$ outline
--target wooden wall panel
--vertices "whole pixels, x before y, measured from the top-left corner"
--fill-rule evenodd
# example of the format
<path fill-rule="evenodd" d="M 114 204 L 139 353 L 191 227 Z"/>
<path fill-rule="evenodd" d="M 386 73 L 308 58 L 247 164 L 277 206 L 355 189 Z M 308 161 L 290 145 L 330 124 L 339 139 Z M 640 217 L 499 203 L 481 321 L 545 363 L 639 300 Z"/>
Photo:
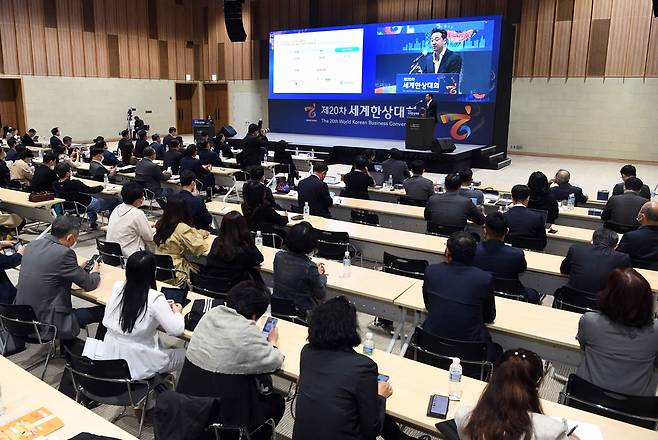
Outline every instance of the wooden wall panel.
<path fill-rule="evenodd" d="M 52 76 L 60 76 L 60 57 L 59 55 L 60 49 L 58 41 L 58 32 L 56 28 L 45 27 L 45 47 L 46 53 L 47 75 Z"/>
<path fill-rule="evenodd" d="M 515 73 L 518 76 L 532 76 L 535 50 L 535 46 L 537 27 L 537 21 L 539 6 L 539 0 L 523 0 L 523 4 L 521 22 L 519 29 L 519 37 L 517 40 L 517 55 Z"/>
<path fill-rule="evenodd" d="M 29 75 L 33 74 L 32 53 L 32 49 L 30 39 L 30 31 L 29 12 L 22 0 L 13 0 L 13 11 L 16 37 L 16 41 L 18 60 L 18 65 L 19 71 Z"/>
<path fill-rule="evenodd" d="M 552 54 L 552 44 L 554 32 L 555 4 L 555 0 L 541 0 L 538 8 L 537 29 L 534 57 L 533 76 L 544 77 L 550 75 L 550 66 Z"/>
<path fill-rule="evenodd" d="M 119 70 L 119 77 L 124 78 L 131 78 L 131 67 L 132 62 L 130 56 L 128 37 L 128 25 L 126 17 L 126 13 L 128 2 L 128 0 L 115 0 L 117 10 L 116 13 L 116 30 L 118 38 Z"/>
<path fill-rule="evenodd" d="M 27 0 L 27 8 L 29 12 L 30 22 L 30 34 L 32 54 L 32 63 L 34 75 L 48 75 L 46 51 L 45 30 L 43 0 Z"/>
<path fill-rule="evenodd" d="M 630 29 L 633 31 L 629 33 L 628 38 L 626 62 L 624 74 L 625 77 L 644 77 L 646 65 L 652 19 L 652 7 L 651 2 L 634 2 L 629 6 L 630 14 Z"/>
<path fill-rule="evenodd" d="M 85 76 L 85 51 L 83 35 L 83 27 L 82 0 L 68 0 L 69 4 L 69 18 L 71 46 L 73 73 L 74 76 Z"/>
<path fill-rule="evenodd" d="M 652 18 L 650 35 L 648 48 L 646 65 L 645 76 L 650 77 L 658 77 L 658 18 Z"/>
<path fill-rule="evenodd" d="M 568 71 L 567 75 L 571 77 L 582 77 L 586 75 L 588 47 L 589 48 L 590 27 L 592 8 L 592 0 L 577 0 L 574 4 L 569 53 Z"/>
<path fill-rule="evenodd" d="M 106 31 L 107 27 L 106 18 L 106 11 L 102 0 L 94 0 L 94 12 L 95 30 L 94 34 L 96 53 L 97 73 L 99 77 L 105 77 L 109 76 L 109 63 L 107 43 L 107 35 Z"/>
<path fill-rule="evenodd" d="M 609 35 L 614 36 L 608 40 L 606 60 L 605 74 L 609 76 L 616 76 L 620 77 L 624 76 L 626 62 L 628 51 L 628 40 L 631 36 L 630 10 L 632 9 L 634 4 L 639 2 L 625 2 L 618 0 L 612 2 Z"/>
<path fill-rule="evenodd" d="M 68 0 L 56 0 L 57 4 L 57 29 L 58 35 L 59 57 L 61 76 L 73 76 L 73 64 L 71 44 L 71 35 L 69 13 L 69 4 Z"/>
<path fill-rule="evenodd" d="M 569 52 L 572 21 L 557 21 L 554 28 L 552 53 L 550 65 L 550 77 L 566 77 L 568 72 Z"/>

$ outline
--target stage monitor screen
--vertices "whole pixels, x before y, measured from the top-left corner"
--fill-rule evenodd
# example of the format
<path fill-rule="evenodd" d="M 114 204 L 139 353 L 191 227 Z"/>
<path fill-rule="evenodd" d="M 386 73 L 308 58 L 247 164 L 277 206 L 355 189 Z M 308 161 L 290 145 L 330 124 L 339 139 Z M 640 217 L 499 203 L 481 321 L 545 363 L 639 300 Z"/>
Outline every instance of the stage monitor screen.
<path fill-rule="evenodd" d="M 270 127 L 273 131 L 326 135 L 404 139 L 406 118 L 425 115 L 429 93 L 439 109 L 435 133 L 436 137 L 452 137 L 458 143 L 488 144 L 492 136 L 500 42 L 501 17 L 476 17 L 451 19 L 283 31 L 270 33 L 269 82 L 269 110 Z"/>

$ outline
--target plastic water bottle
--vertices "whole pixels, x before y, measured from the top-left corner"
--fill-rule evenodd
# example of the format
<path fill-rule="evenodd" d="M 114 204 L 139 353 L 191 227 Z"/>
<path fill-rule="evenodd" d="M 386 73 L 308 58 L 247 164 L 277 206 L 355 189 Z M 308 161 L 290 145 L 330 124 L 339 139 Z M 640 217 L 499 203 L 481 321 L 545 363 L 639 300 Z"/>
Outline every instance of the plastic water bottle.
<path fill-rule="evenodd" d="M 311 158 L 315 158 L 315 153 L 314 148 L 312 148 L 311 153 Z"/>
<path fill-rule="evenodd" d="M 366 334 L 366 338 L 363 344 L 363 354 L 370 356 L 372 356 L 374 352 L 375 348 L 373 337 L 373 333 L 369 332 L 367 333 Z"/>
<path fill-rule="evenodd" d="M 505 212 L 504 209 L 503 205 L 500 205 L 498 211 L 498 212 L 503 213 Z"/>
<path fill-rule="evenodd" d="M 265 153 L 263 159 L 262 165 L 265 166 L 267 163 L 268 156 L 267 153 Z"/>
<path fill-rule="evenodd" d="M 303 209 L 303 216 L 304 220 L 308 220 L 310 216 L 310 208 L 308 202 L 305 202 Z"/>
<path fill-rule="evenodd" d="M 344 255 L 343 262 L 343 277 L 346 278 L 350 276 L 351 266 L 351 258 L 350 254 L 348 250 L 346 250 Z"/>
<path fill-rule="evenodd" d="M 171 175 L 173 175 L 173 171 L 171 166 L 169 166 L 166 171 L 168 173 Z"/>
<path fill-rule="evenodd" d="M 263 246 L 263 240 L 262 233 L 259 229 L 256 233 L 255 242 L 256 247 L 260 250 Z"/>
<path fill-rule="evenodd" d="M 572 193 L 568 196 L 567 209 L 569 210 L 573 210 L 575 206 L 575 195 L 576 194 Z"/>
<path fill-rule="evenodd" d="M 393 188 L 393 179 L 392 175 L 389 175 L 387 183 L 388 188 Z"/>
<path fill-rule="evenodd" d="M 457 401 L 461 399 L 462 389 L 461 381 L 462 377 L 462 367 L 460 363 L 460 359 L 455 357 L 452 362 L 449 368 L 449 400 Z"/>
<path fill-rule="evenodd" d="M 298 158 L 299 154 L 299 148 L 300 147 L 296 146 L 295 150 L 295 154 Z"/>
<path fill-rule="evenodd" d="M 0 416 L 4 415 L 5 411 L 5 408 L 2 396 L 2 391 L 0 387 Z"/>
<path fill-rule="evenodd" d="M 658 183 L 654 188 L 652 195 L 651 201 L 658 201 Z"/>
<path fill-rule="evenodd" d="M 107 188 L 109 184 L 109 179 L 107 174 L 105 174 L 103 178 L 104 189 L 105 188 Z"/>

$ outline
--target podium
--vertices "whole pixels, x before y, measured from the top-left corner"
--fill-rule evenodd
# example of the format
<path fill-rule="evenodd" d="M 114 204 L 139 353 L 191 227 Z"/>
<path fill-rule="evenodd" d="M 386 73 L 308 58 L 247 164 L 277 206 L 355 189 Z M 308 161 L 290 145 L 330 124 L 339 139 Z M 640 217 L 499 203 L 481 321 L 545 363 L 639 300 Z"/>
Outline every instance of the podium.
<path fill-rule="evenodd" d="M 213 138 L 215 136 L 215 132 L 214 121 L 210 120 L 202 119 L 193 119 L 192 122 L 193 134 L 195 142 L 200 136 L 200 133 L 203 131 L 207 132 L 209 138 Z"/>
<path fill-rule="evenodd" d="M 409 149 L 424 150 L 431 150 L 431 146 L 434 139 L 434 133 L 435 123 L 434 118 L 411 117 L 406 119 L 406 129 L 405 148 Z"/>

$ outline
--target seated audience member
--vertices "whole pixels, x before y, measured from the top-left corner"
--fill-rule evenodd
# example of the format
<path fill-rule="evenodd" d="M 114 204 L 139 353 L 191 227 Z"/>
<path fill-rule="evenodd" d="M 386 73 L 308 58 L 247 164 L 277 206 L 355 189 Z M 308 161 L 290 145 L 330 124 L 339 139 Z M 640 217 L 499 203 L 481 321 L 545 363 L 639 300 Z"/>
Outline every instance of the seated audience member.
<path fill-rule="evenodd" d="M 52 138 L 51 136 L 50 141 L 50 146 L 53 151 L 57 151 L 62 148 L 61 147 L 63 144 L 62 140 L 59 137 L 61 136 L 59 127 L 55 127 L 51 129 Z"/>
<path fill-rule="evenodd" d="M 94 197 L 92 195 L 101 193 L 104 189 L 102 185 L 91 187 L 76 179 L 71 179 L 71 167 L 65 162 L 61 162 L 55 166 L 55 171 L 58 177 L 58 181 L 54 183 L 53 188 L 57 196 L 61 197 L 70 202 L 75 202 L 81 204 L 85 209 L 90 225 L 90 229 L 94 230 L 98 228 L 97 221 L 97 213 L 104 211 L 112 212 L 115 207 L 120 203 L 120 199 L 113 197 Z"/>
<path fill-rule="evenodd" d="M 196 176 L 191 170 L 183 170 L 180 175 L 180 179 L 181 191 L 177 194 L 184 202 L 192 221 L 191 225 L 195 228 L 207 231 L 214 234 L 216 232 L 213 227 L 213 217 L 208 211 L 205 203 L 202 199 L 195 195 L 196 191 Z"/>
<path fill-rule="evenodd" d="M 559 215 L 559 207 L 554 195 L 551 193 L 547 178 L 545 174 L 537 170 L 530 175 L 527 185 L 530 191 L 530 195 L 527 207 L 533 209 L 538 210 L 547 211 L 546 224 L 553 224 Z"/>
<path fill-rule="evenodd" d="M 209 136 L 208 132 L 204 130 L 205 131 L 202 131 L 198 132 L 197 136 L 195 136 L 195 145 L 196 145 L 199 152 L 203 149 L 209 147 L 208 142 L 209 144 Z"/>
<path fill-rule="evenodd" d="M 124 165 L 135 165 L 138 159 L 134 155 L 134 146 L 130 138 L 130 134 L 128 130 L 123 130 L 121 133 L 122 138 L 118 141 L 118 149 L 121 156 L 121 160 Z"/>
<path fill-rule="evenodd" d="M 654 270 L 658 270 L 658 202 L 647 202 L 642 207 L 639 212 L 637 219 L 640 225 L 638 229 L 624 234 L 616 250 L 625 253 L 629 255 L 633 267 Z"/>
<path fill-rule="evenodd" d="M 197 147 L 194 145 L 189 145 L 183 152 L 181 159 L 180 172 L 184 170 L 189 170 L 195 173 L 196 179 L 200 181 L 205 187 L 208 198 L 211 198 L 215 183 L 214 176 L 211 171 L 212 167 L 211 165 L 204 166 L 198 158 L 197 155 Z"/>
<path fill-rule="evenodd" d="M 437 336 L 464 341 L 486 342 L 489 346 L 487 358 L 494 363 L 502 351 L 501 347 L 494 343 L 485 324 L 492 323 L 496 315 L 495 300 L 492 275 L 478 268 L 473 266 L 477 245 L 472 235 L 466 232 L 456 232 L 449 237 L 445 254 L 447 262 L 428 266 L 424 276 L 423 293 L 425 306 L 428 312 L 423 328 L 428 332 Z"/>
<path fill-rule="evenodd" d="M 431 180 L 422 176 L 425 170 L 425 163 L 421 160 L 416 160 L 411 163 L 411 170 L 413 174 L 412 176 L 405 179 L 403 183 L 406 195 L 409 199 L 426 202 L 434 193 L 434 184 Z"/>
<path fill-rule="evenodd" d="M 237 156 L 237 161 L 242 170 L 248 171 L 251 166 L 260 165 L 267 153 L 267 138 L 260 132 L 258 125 L 253 123 L 249 125 L 247 134 L 243 139 L 241 143 L 242 151 Z"/>
<path fill-rule="evenodd" d="M 75 148 L 72 144 L 72 138 L 69 136 L 64 136 L 62 140 L 63 144 L 57 148 L 53 148 L 53 152 L 59 155 L 68 155 L 74 161 L 80 161 L 80 149 L 77 145 Z"/>
<path fill-rule="evenodd" d="M 155 251 L 155 245 L 153 241 L 154 232 L 145 214 L 140 208 L 144 201 L 144 190 L 142 186 L 134 181 L 122 186 L 121 195 L 123 203 L 116 207 L 110 216 L 106 238 L 108 242 L 118 243 L 121 248 L 123 256 L 127 258 L 139 250 Z"/>
<path fill-rule="evenodd" d="M 103 324 L 107 330 L 102 345 L 101 354 L 96 359 L 124 359 L 127 363 L 133 380 L 148 379 L 158 374 L 171 373 L 181 369 L 185 359 L 185 348 L 166 348 L 158 339 L 159 328 L 171 336 L 179 336 L 183 334 L 185 327 L 181 304 L 169 302 L 161 292 L 155 290 L 156 261 L 152 253 L 145 251 L 137 251 L 128 258 L 125 269 L 125 279 L 115 283 L 103 317 Z"/>
<path fill-rule="evenodd" d="M 223 422 L 231 425 L 246 426 L 252 432 L 270 418 L 279 423 L 285 411 L 285 399 L 273 389 L 270 375 L 281 368 L 284 356 L 277 347 L 279 340 L 278 331 L 275 326 L 266 338 L 262 335 L 262 325 L 256 323 L 266 311 L 270 303 L 270 293 L 265 285 L 251 281 L 243 281 L 229 291 L 226 305 L 216 306 L 203 315 L 195 329 L 187 350 L 186 356 L 176 391 L 197 397 L 215 397 L 221 399 Z M 265 427 L 250 435 L 252 439 L 269 439 L 271 435 Z"/>
<path fill-rule="evenodd" d="M 32 180 L 31 191 L 34 192 L 42 192 L 46 191 L 51 192 L 53 191 L 53 185 L 58 179 L 57 175 L 54 171 L 56 163 L 56 156 L 52 153 L 48 153 L 43 156 L 43 162 L 35 168 L 34 175 Z"/>
<path fill-rule="evenodd" d="M 225 135 L 220 131 L 212 140 L 213 147 L 212 147 L 215 152 L 221 157 L 227 158 L 229 159 L 234 157 L 233 153 L 229 145 L 226 141 Z"/>
<path fill-rule="evenodd" d="M 8 249 L 13 249 L 16 244 L 14 241 L 4 240 L 6 241 L 0 241 L 0 304 L 13 304 L 15 299 L 17 290 L 7 275 L 6 270 L 16 268 L 21 265 L 22 257 L 25 250 L 23 246 L 19 244 L 15 253 L 7 254 L 1 250 Z"/>
<path fill-rule="evenodd" d="M 460 194 L 465 197 L 471 199 L 475 199 L 477 205 L 484 205 L 484 194 L 481 190 L 473 188 L 473 173 L 471 169 L 466 169 L 462 170 L 458 173 L 461 179 L 461 183 Z"/>
<path fill-rule="evenodd" d="M 210 165 L 216 167 L 223 167 L 224 165 L 221 159 L 218 154 L 210 148 L 208 141 L 202 143 L 197 145 L 198 151 L 198 155 L 199 159 L 203 165 Z"/>
<path fill-rule="evenodd" d="M 375 167 L 374 167 L 376 155 L 375 151 L 371 149 L 366 149 L 368 150 L 365 150 L 364 154 L 368 162 L 368 170 L 372 172 L 373 171 L 375 171 Z"/>
<path fill-rule="evenodd" d="M 146 147 L 143 151 L 143 158 L 137 163 L 135 173 L 135 180 L 141 184 L 147 189 L 155 194 L 156 197 L 161 198 L 165 198 L 173 194 L 173 190 L 171 188 L 162 186 L 162 182 L 168 181 L 172 175 L 168 172 L 163 172 L 160 167 L 154 162 L 156 155 L 155 150 L 150 147 Z"/>
<path fill-rule="evenodd" d="M 241 205 L 243 214 L 248 224 L 251 231 L 258 231 L 270 233 L 275 232 L 275 229 L 280 229 L 288 224 L 288 217 L 278 214 L 274 208 L 266 199 L 266 188 L 262 183 L 249 180 L 243 186 L 243 201 Z"/>
<path fill-rule="evenodd" d="M 291 228 L 288 232 L 285 239 L 284 250 L 277 252 L 274 261 L 274 279 L 273 296 L 294 301 L 296 307 L 301 317 L 305 318 L 307 313 L 326 297 L 327 274 L 323 263 L 315 264 L 308 255 L 316 250 L 318 240 L 317 233 L 310 223 L 303 221 Z"/>
<path fill-rule="evenodd" d="M 315 308 L 311 313 L 308 335 L 308 343 L 302 350 L 300 360 L 300 375 L 296 401 L 293 439 L 333 440 L 338 439 L 374 439 L 380 436 L 387 440 L 393 439 L 400 440 L 413 438 L 403 433 L 394 421 L 386 413 L 386 399 L 394 393 L 389 382 L 378 382 L 378 366 L 371 358 L 355 351 L 360 342 L 356 309 L 343 295 L 331 299 Z"/>
<path fill-rule="evenodd" d="M 147 138 L 147 132 L 144 130 L 139 130 L 137 133 L 137 140 L 135 144 L 134 152 L 133 153 L 135 157 L 140 158 L 144 157 L 144 151 L 149 145 Z"/>
<path fill-rule="evenodd" d="M 7 156 L 5 160 L 10 161 L 16 161 L 20 152 L 26 149 L 26 147 L 22 145 L 20 145 L 20 149 L 17 145 L 16 140 L 11 139 L 13 140 L 7 141 L 8 148 L 7 152 Z"/>
<path fill-rule="evenodd" d="M 593 232 L 591 244 L 579 243 L 570 246 L 566 256 L 562 262 L 560 268 L 561 273 L 569 275 L 568 285 L 572 288 L 591 293 L 596 293 L 605 288 L 609 275 L 614 269 L 631 267 L 631 262 L 629 256 L 615 249 L 618 242 L 618 236 L 616 232 L 602 228 Z"/>
<path fill-rule="evenodd" d="M 309 210 L 312 215 L 316 215 L 322 217 L 331 218 L 331 214 L 328 209 L 333 206 L 334 202 L 329 193 L 329 189 L 323 179 L 327 176 L 328 166 L 323 162 L 313 164 L 313 172 L 307 178 L 300 180 L 297 186 L 297 202 L 299 205 L 299 209 L 304 209 L 304 204 L 308 203 Z"/>
<path fill-rule="evenodd" d="M 206 261 L 206 265 L 203 271 L 204 275 L 230 280 L 231 287 L 239 282 L 251 279 L 262 283 L 263 281 L 258 268 L 264 259 L 262 254 L 255 245 L 254 241 L 245 218 L 238 211 L 232 211 L 223 216 L 218 236 L 213 242 Z"/>
<path fill-rule="evenodd" d="M 17 128 L 11 127 L 9 127 L 6 136 L 6 140 L 8 141 L 10 140 L 14 140 L 18 142 L 20 140 Z"/>
<path fill-rule="evenodd" d="M 290 146 L 285 140 L 281 140 L 275 145 L 274 149 L 273 162 L 284 165 L 288 165 L 289 169 L 289 172 L 287 180 L 290 185 L 294 186 L 295 179 L 299 178 L 299 174 L 296 167 L 292 157 L 292 154 L 287 150 Z"/>
<path fill-rule="evenodd" d="M 570 184 L 570 172 L 561 168 L 556 174 L 554 179 L 549 182 L 557 185 L 550 188 L 551 191 L 557 201 L 567 200 L 571 194 L 574 194 L 576 206 L 584 204 L 588 199 L 587 195 L 584 194 L 581 188 Z"/>
<path fill-rule="evenodd" d="M 598 300 L 599 312 L 587 312 L 580 319 L 577 338 L 584 353 L 584 358 L 576 373 L 580 377 L 598 386 L 614 392 L 640 396 L 655 396 L 657 384 L 654 373 L 658 343 L 658 322 L 654 318 L 654 307 L 656 299 L 647 280 L 632 268 L 614 270 L 608 280 L 606 288 L 599 294 Z"/>
<path fill-rule="evenodd" d="M 402 160 L 402 153 L 396 148 L 392 148 L 389 152 L 389 157 L 382 163 L 384 179 L 387 180 L 391 175 L 393 180 L 393 184 L 402 184 L 404 180 L 411 175 L 408 168 L 407 163 Z"/>
<path fill-rule="evenodd" d="M 273 193 L 270 187 L 265 184 L 265 169 L 262 165 L 258 165 L 250 168 L 249 173 L 249 180 L 261 183 L 265 188 L 266 196 L 266 200 L 273 206 L 275 210 L 283 211 L 284 209 L 276 203 Z"/>
<path fill-rule="evenodd" d="M 181 160 L 182 158 L 182 154 L 180 150 L 180 144 L 177 139 L 173 139 L 166 144 L 168 149 L 164 156 L 163 163 L 165 168 L 167 169 L 171 168 L 172 173 L 175 175 L 179 174 Z"/>
<path fill-rule="evenodd" d="M 625 191 L 625 186 L 624 184 L 627 179 L 631 177 L 637 177 L 636 171 L 636 167 L 632 165 L 628 164 L 623 166 L 620 170 L 620 174 L 623 182 L 616 183 L 614 187 L 612 192 L 612 196 L 623 194 Z M 650 188 L 646 185 L 642 185 L 642 187 L 639 191 L 639 195 L 647 199 L 651 199 L 651 193 Z"/>
<path fill-rule="evenodd" d="M 112 167 L 108 168 L 103 164 L 103 150 L 100 148 L 92 148 L 91 153 L 90 151 L 91 159 L 89 166 L 89 172 L 92 178 L 97 181 L 104 181 L 105 176 L 107 176 L 109 180 L 114 178 L 116 174 L 116 168 Z"/>
<path fill-rule="evenodd" d="M 171 141 L 176 139 L 177 133 L 176 127 L 169 127 L 168 132 L 168 134 L 164 137 L 163 142 L 164 145 L 168 148 Z"/>
<path fill-rule="evenodd" d="M 528 187 L 524 185 L 515 185 L 512 189 L 512 194 L 513 204 L 504 215 L 508 226 L 507 242 L 514 244 L 519 242 L 532 244 L 531 248 L 534 250 L 543 250 L 547 242 L 545 222 L 543 215 L 539 212 L 529 209 L 530 191 Z"/>
<path fill-rule="evenodd" d="M 34 139 L 36 135 L 37 131 L 32 128 L 20 138 L 22 144 L 27 147 L 29 146 L 34 147 L 36 146 Z"/>
<path fill-rule="evenodd" d="M 10 171 L 7 165 L 6 160 L 6 156 L 7 154 L 4 149 L 0 148 L 0 187 L 7 188 L 11 179 L 10 175 Z"/>
<path fill-rule="evenodd" d="M 197 271 L 195 265 L 187 259 L 186 255 L 197 257 L 204 255 L 208 252 L 209 246 L 207 240 L 209 233 L 192 227 L 192 222 L 190 214 L 184 201 L 180 196 L 175 195 L 168 198 L 161 217 L 155 225 L 154 241 L 157 246 L 156 253 L 172 256 L 174 267 L 177 271 L 175 278 L 168 282 L 177 286 L 183 285 L 189 276 L 191 270 Z"/>
<path fill-rule="evenodd" d="M 618 232 L 625 232 L 625 228 L 633 229 L 639 226 L 638 214 L 643 205 L 648 201 L 639 194 L 643 184 L 639 178 L 635 177 L 629 177 L 624 181 L 625 193 L 612 196 L 607 202 L 601 214 L 601 218 L 606 223 L 610 222 L 610 228 L 614 229 L 621 226 L 624 230 Z"/>
<path fill-rule="evenodd" d="M 369 200 L 368 188 L 374 188 L 375 184 L 367 169 L 367 160 L 365 156 L 361 155 L 357 155 L 355 158 L 352 170 L 343 176 L 343 180 L 345 184 L 345 189 L 342 190 L 340 196 L 354 198 Z"/>
<path fill-rule="evenodd" d="M 71 301 L 71 287 L 73 283 L 86 291 L 95 290 L 101 281 L 97 263 L 89 273 L 83 269 L 87 262 L 79 263 L 75 252 L 72 248 L 78 240 L 80 220 L 71 216 L 61 215 L 54 219 L 49 235 L 33 241 L 26 245 L 21 264 L 17 286 L 16 305 L 31 305 L 39 321 L 55 325 L 57 329 L 57 337 L 66 344 L 76 338 L 81 328 L 93 323 L 101 323 L 104 311 L 104 306 L 73 309 Z M 101 340 L 105 329 L 100 326 L 95 336 Z"/>
<path fill-rule="evenodd" d="M 165 152 L 165 147 L 166 146 L 161 143 L 160 135 L 158 133 L 154 133 L 151 137 L 152 142 L 148 146 L 154 149 L 156 153 L 156 159 L 158 160 L 162 160 L 164 156 Z"/>
<path fill-rule="evenodd" d="M 485 218 L 481 211 L 474 205 L 470 199 L 460 195 L 461 179 L 458 174 L 448 174 L 445 179 L 445 184 L 446 192 L 433 195 L 428 200 L 424 213 L 425 219 L 441 226 L 460 228 L 465 228 L 468 220 L 479 225 L 484 224 Z"/>
<path fill-rule="evenodd" d="M 107 143 L 105 140 L 102 139 L 97 141 L 95 145 L 92 148 L 102 149 L 102 164 L 106 167 L 116 167 L 121 165 L 121 163 L 117 157 L 113 152 L 109 150 Z"/>
<path fill-rule="evenodd" d="M 484 231 L 485 241 L 478 244 L 473 262 L 473 266 L 477 267 L 492 274 L 495 277 L 513 280 L 519 280 L 519 275 L 526 271 L 527 264 L 523 250 L 510 246 L 504 242 L 505 237 L 508 232 L 507 222 L 503 214 L 499 212 L 494 212 L 486 216 Z M 530 288 L 524 287 L 521 293 L 525 296 L 528 302 L 536 304 L 540 303 L 540 294 L 535 290 Z"/>
<path fill-rule="evenodd" d="M 533 352 L 521 348 L 507 351 L 502 355 L 499 366 L 495 369 L 492 376 L 474 408 L 467 405 L 461 405 L 454 415 L 460 440 L 498 439 L 505 440 L 531 439 L 536 440 L 579 440 L 575 434 L 568 436 L 569 428 L 565 420 L 544 415 L 538 391 L 544 377 L 544 367 L 541 359 Z"/>
<path fill-rule="evenodd" d="M 17 159 L 10 168 L 10 174 L 11 180 L 19 181 L 22 184 L 27 186 L 31 185 L 33 174 L 32 159 L 34 156 L 30 150 L 26 149 L 20 152 Z"/>

